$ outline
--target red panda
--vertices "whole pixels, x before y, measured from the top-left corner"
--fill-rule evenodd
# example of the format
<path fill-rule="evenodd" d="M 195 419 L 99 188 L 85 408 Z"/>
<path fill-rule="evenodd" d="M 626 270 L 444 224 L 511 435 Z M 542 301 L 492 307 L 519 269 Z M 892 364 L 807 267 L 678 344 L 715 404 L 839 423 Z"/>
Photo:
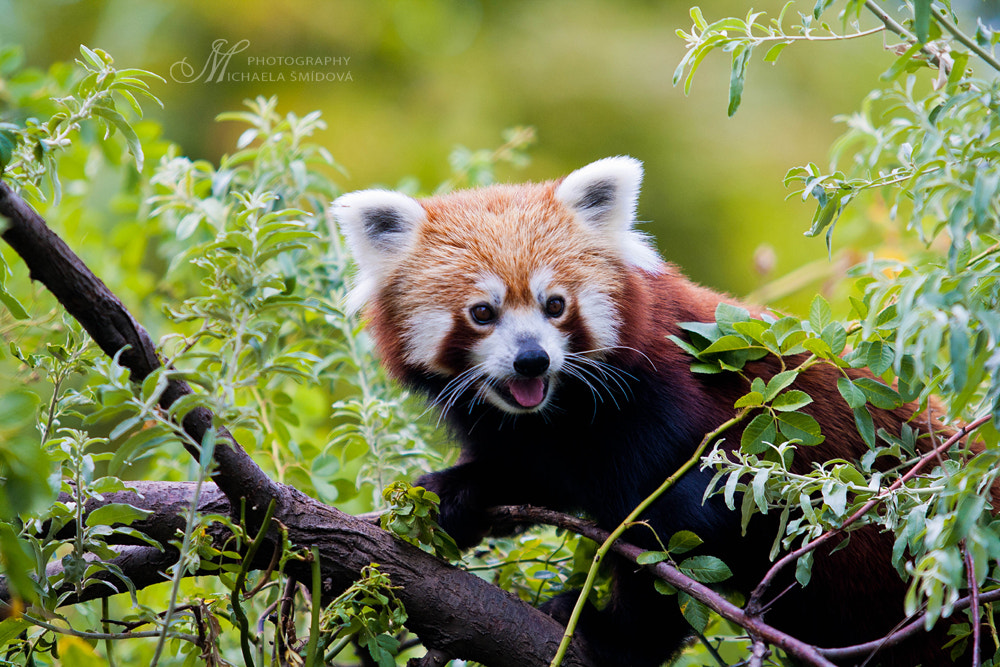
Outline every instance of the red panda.
<path fill-rule="evenodd" d="M 629 157 L 612 157 L 589 164 L 558 181 L 487 187 L 418 200 L 397 192 L 372 189 L 343 195 L 331 207 L 359 269 L 348 306 L 364 310 L 383 362 L 390 374 L 437 404 L 464 450 L 458 465 L 416 480 L 440 496 L 440 523 L 462 549 L 475 545 L 489 530 L 486 509 L 503 504 L 532 504 L 564 511 L 582 511 L 609 531 L 691 455 L 704 436 L 734 415 L 734 401 L 748 390 L 738 374 L 701 375 L 690 372 L 691 359 L 667 336 L 685 336 L 677 322 L 713 322 L 718 303 L 738 301 L 690 282 L 656 253 L 649 239 L 635 228 L 635 212 L 642 176 L 641 163 Z M 764 620 L 802 640 L 822 646 L 850 645 L 882 637 L 901 621 L 905 585 L 890 564 L 892 537 L 867 528 L 853 532 L 847 549 L 817 554 L 810 585 L 792 588 L 769 609 Z M 674 597 L 656 593 L 649 576 L 632 564 L 615 562 L 611 601 L 604 610 L 588 607 L 579 627 L 601 666 L 654 667 L 670 660 L 693 634 Z M 715 495 L 702 501 L 712 471 L 692 469 L 641 517 L 664 543 L 676 530 L 691 530 L 704 540 L 703 551 L 722 558 L 734 573 L 730 585 L 747 594 L 767 569 L 776 526 L 766 517 L 754 519 L 744 537 L 738 516 Z M 867 450 L 848 407 L 836 391 L 836 370 L 816 365 L 796 381 L 815 401 L 807 410 L 821 425 L 826 441 L 795 453 L 795 470 L 808 470 L 813 462 L 835 458 L 856 459 Z M 876 654 L 870 665 L 946 664 L 942 629 Z M 892 411 L 875 411 L 876 427 L 895 433 L 915 413 L 912 405 Z M 545 605 L 546 612 L 565 622 L 576 597 L 566 593 Z M 650 529 L 634 528 L 624 538 L 646 548 L 658 548 Z M 767 379 L 778 371 L 774 358 L 748 365 L 748 372 Z M 778 592 L 793 581 L 787 578 L 771 587 Z M 739 431 L 726 436 L 727 443 L 739 443 Z"/>

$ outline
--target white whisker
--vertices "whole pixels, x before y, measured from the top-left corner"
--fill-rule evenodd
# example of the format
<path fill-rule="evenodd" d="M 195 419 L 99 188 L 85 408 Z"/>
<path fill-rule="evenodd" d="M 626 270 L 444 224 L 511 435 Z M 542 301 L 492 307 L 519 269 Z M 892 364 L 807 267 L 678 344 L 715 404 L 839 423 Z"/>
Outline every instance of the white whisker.
<path fill-rule="evenodd" d="M 656 369 L 655 365 L 648 355 L 633 347 L 617 345 L 615 346 L 609 346 L 582 351 L 574 354 L 584 355 L 588 355 L 600 352 L 615 350 L 628 350 L 644 358 L 650 365 L 651 368 L 655 373 Z"/>
<path fill-rule="evenodd" d="M 488 377 L 484 369 L 484 364 L 476 364 L 450 380 L 434 399 L 433 403 L 439 406 L 441 411 L 438 420 L 438 426 L 441 421 L 454 406 L 462 395 L 475 383 L 483 378 Z M 471 402 L 470 408 L 475 405 L 485 387 L 481 384 Z"/>
<path fill-rule="evenodd" d="M 577 353 L 567 353 L 566 358 L 567 362 L 562 371 L 568 375 L 575 378 L 586 386 L 591 392 L 594 399 L 594 406 L 595 416 L 599 401 L 605 402 L 604 392 L 617 409 L 621 409 L 621 405 L 618 400 L 616 394 L 620 395 L 627 399 L 631 399 L 633 395 L 630 384 L 638 380 L 635 376 L 605 361 L 591 357 L 590 354 L 614 348 L 601 348 Z"/>

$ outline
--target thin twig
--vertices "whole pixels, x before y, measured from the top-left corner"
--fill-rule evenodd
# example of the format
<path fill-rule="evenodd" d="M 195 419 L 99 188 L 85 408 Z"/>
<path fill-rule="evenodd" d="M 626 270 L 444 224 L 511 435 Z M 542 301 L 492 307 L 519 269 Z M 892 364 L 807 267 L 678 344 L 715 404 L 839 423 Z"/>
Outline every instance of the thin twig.
<path fill-rule="evenodd" d="M 960 29 L 938 9 L 931 5 L 930 9 L 934 18 L 942 28 L 951 34 L 955 39 L 968 48 L 993 69 L 1000 72 L 1000 62 L 990 53 L 981 47 L 971 38 Z"/>
<path fill-rule="evenodd" d="M 711 588 L 684 575 L 671 563 L 665 561 L 652 565 L 645 565 L 645 569 L 674 587 L 690 595 L 724 618 L 744 628 L 749 632 L 778 647 L 804 664 L 816 667 L 835 667 L 816 648 L 769 625 L 756 616 L 751 616 Z M 527 506 L 505 506 L 491 509 L 490 516 L 501 521 L 525 523 L 539 523 L 556 526 L 582 535 L 598 543 L 606 543 L 610 534 L 591 522 L 547 509 Z M 618 539 L 610 548 L 616 553 L 634 562 L 646 550 Z"/>
<path fill-rule="evenodd" d="M 981 649 L 981 629 L 980 612 L 979 587 L 976 577 L 975 570 L 975 565 L 971 551 L 967 547 L 967 545 L 963 545 L 963 549 L 971 600 L 973 645 L 972 662 L 972 667 L 979 667 L 980 663 Z"/>
<path fill-rule="evenodd" d="M 882 638 L 861 644 L 837 648 L 816 648 L 817 652 L 830 659 L 841 661 L 845 661 L 865 655 L 886 647 L 895 645 L 907 638 L 924 631 L 926 611 L 912 618 L 909 622 Z M 979 603 L 983 604 L 1000 600 L 1000 589 L 995 589 L 988 592 L 978 594 Z M 971 594 L 957 600 L 953 606 L 953 612 L 960 611 L 972 605 L 972 596 Z"/>
<path fill-rule="evenodd" d="M 781 570 L 800 557 L 825 543 L 835 536 L 842 534 L 847 528 L 866 514 L 887 496 L 919 474 L 925 465 L 967 435 L 992 419 L 992 415 L 984 415 L 959 429 L 955 434 L 940 445 L 923 456 L 910 470 L 891 485 L 874 496 L 837 528 L 829 530 L 814 540 L 789 553 L 774 563 L 751 594 L 747 609 L 750 614 L 760 614 L 763 595 Z"/>
<path fill-rule="evenodd" d="M 638 518 L 645 510 L 680 479 L 685 473 L 699 462 L 705 449 L 717 439 L 719 435 L 740 422 L 751 412 L 747 407 L 714 430 L 706 434 L 689 459 L 672 474 L 651 494 L 629 513 L 621 523 L 610 533 L 599 547 L 593 558 L 587 577 L 580 592 L 566 627 L 563 637 L 556 654 L 550 663 L 550 667 L 558 667 L 567 651 L 588 598 L 595 581 L 597 572 L 601 563 L 615 542 Z"/>

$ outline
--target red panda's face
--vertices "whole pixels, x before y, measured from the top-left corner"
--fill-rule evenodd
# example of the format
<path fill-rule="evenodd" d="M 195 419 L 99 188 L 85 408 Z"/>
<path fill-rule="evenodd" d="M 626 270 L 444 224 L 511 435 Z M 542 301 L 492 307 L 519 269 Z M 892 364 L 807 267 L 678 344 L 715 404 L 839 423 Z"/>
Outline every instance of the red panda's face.
<path fill-rule="evenodd" d="M 539 412 L 551 404 L 561 382 L 570 376 L 592 385 L 616 381 L 599 359 L 618 344 L 623 272 L 636 268 L 659 271 L 659 257 L 631 227 L 641 174 L 640 163 L 630 158 L 611 158 L 588 165 L 559 182 L 483 188 L 418 201 L 396 192 L 365 191 L 344 195 L 332 208 L 359 266 L 358 282 L 349 300 L 354 309 L 366 304 L 370 323 L 388 368 L 401 377 L 413 372 L 439 375 L 449 381 L 437 400 L 447 409 L 463 396 L 473 396 L 509 413 Z"/>

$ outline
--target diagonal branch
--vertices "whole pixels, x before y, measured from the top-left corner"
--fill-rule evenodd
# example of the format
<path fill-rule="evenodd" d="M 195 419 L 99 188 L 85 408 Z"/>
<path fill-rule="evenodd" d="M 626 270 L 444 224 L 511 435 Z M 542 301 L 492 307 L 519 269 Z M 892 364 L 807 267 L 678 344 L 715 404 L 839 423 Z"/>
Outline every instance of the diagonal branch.
<path fill-rule="evenodd" d="M 28 265 L 31 279 L 42 282 L 74 318 L 78 320 L 94 340 L 108 356 L 119 355 L 120 363 L 131 371 L 133 380 L 139 383 L 161 365 L 150 335 L 133 317 L 121 302 L 44 221 L 8 184 L 0 182 L 0 216 L 6 218 L 7 224 L 1 235 Z M 278 492 L 277 486 L 257 465 L 225 429 L 219 429 L 220 442 L 213 453 L 217 464 L 213 479 L 235 508 L 240 507 L 240 498 L 245 498 L 249 509 L 263 509 Z M 205 434 L 212 426 L 212 413 L 205 408 L 195 408 L 184 417 L 182 427 L 194 443 L 201 443 Z M 171 379 L 159 401 L 160 407 L 166 409 L 182 396 L 193 392 L 185 381 Z M 199 454 L 190 443 L 186 443 L 189 452 L 198 460 Z"/>
<path fill-rule="evenodd" d="M 428 646 L 448 655 L 465 658 L 495 667 L 541 667 L 548 664 L 562 638 L 562 625 L 518 598 L 403 541 L 363 519 L 348 515 L 270 479 L 224 429 L 219 429 L 220 442 L 214 450 L 216 484 L 202 487 L 198 511 L 239 516 L 242 503 L 246 502 L 249 533 L 259 529 L 259 516 L 272 498 L 277 500 L 274 525 L 282 525 L 291 544 L 317 548 L 320 558 L 323 602 L 329 601 L 357 579 L 362 569 L 375 561 L 392 580 L 409 615 L 407 626 Z M 114 295 L 46 224 L 8 185 L 0 181 L 0 215 L 8 221 L 1 235 L 27 263 L 32 279 L 41 281 L 83 326 L 107 355 L 118 356 L 138 382 L 161 365 L 149 336 Z M 101 501 L 91 500 L 86 509 L 91 511 L 102 503 L 123 502 L 154 511 L 152 515 L 131 525 L 166 544 L 184 524 L 182 517 L 194 497 L 195 483 L 135 482 L 136 492 L 106 494 Z M 175 562 L 178 554 L 146 546 L 132 546 L 120 551 L 116 564 L 139 587 L 163 581 L 161 572 Z M 208 409 L 195 409 L 184 418 L 182 426 L 192 441 L 200 444 L 214 417 Z M 563 664 L 575 667 L 595 667 L 583 641 L 574 642 Z M 159 402 L 164 409 L 192 389 L 185 383 L 173 379 Z M 108 578 L 109 585 L 85 588 L 85 596 L 105 597 L 124 590 L 120 579 Z M 285 572 L 303 583 L 311 580 L 311 565 L 302 561 L 289 561 Z M 272 528 L 262 554 L 282 542 L 277 528 Z M 0 602 L 11 601 L 4 578 L 0 578 Z M 231 537 L 223 531 L 217 538 L 223 542 Z M 188 451 L 198 459 L 195 446 Z"/>
<path fill-rule="evenodd" d="M 813 540 L 776 561 L 753 591 L 747 604 L 747 610 L 755 615 L 761 612 L 763 595 L 781 570 L 797 560 L 801 556 L 815 549 L 846 530 L 854 523 L 859 520 L 887 496 L 918 475 L 928 462 L 935 461 L 943 453 L 960 441 L 964 437 L 992 419 L 992 415 L 984 415 L 959 429 L 939 446 L 923 455 L 915 465 L 897 480 L 874 496 L 841 524 L 838 528 L 829 530 Z"/>
<path fill-rule="evenodd" d="M 826 659 L 815 647 L 778 630 L 730 602 L 711 588 L 684 575 L 671 564 L 666 561 L 646 566 L 657 577 L 692 596 L 723 617 L 743 627 L 753 635 L 781 648 L 787 653 L 809 665 L 820 667 L 833 667 L 833 663 Z M 492 519 L 503 522 L 544 523 L 566 529 L 589 538 L 601 545 L 610 534 L 590 522 L 546 509 L 524 506 L 509 506 L 492 509 Z M 634 562 L 647 550 L 619 540 L 611 547 L 615 552 Z"/>

